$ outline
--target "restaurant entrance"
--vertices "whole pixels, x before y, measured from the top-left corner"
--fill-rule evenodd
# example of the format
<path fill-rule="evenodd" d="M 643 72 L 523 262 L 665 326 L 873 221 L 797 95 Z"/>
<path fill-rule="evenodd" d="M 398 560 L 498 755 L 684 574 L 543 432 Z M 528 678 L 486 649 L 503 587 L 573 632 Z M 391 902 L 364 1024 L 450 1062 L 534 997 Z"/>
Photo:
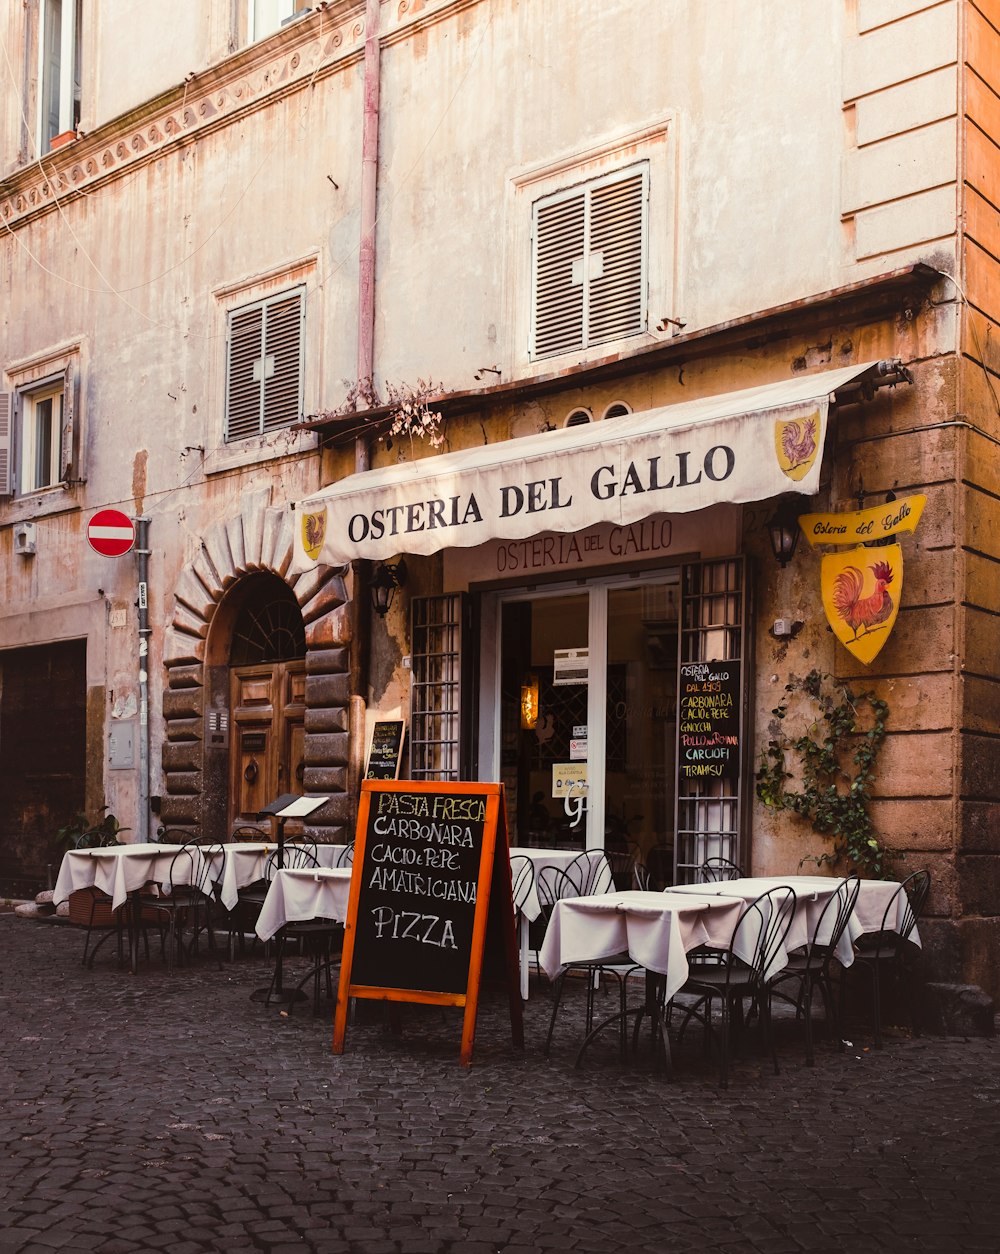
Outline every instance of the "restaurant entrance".
<path fill-rule="evenodd" d="M 494 736 L 486 739 L 494 760 L 480 762 L 481 778 L 499 778 L 505 785 L 512 844 L 603 849 L 636 855 L 659 877 L 669 883 L 673 854 L 678 645 L 678 571 L 672 570 L 621 579 L 597 578 L 580 588 L 494 594 L 483 611 L 497 614 L 497 633 L 484 632 L 484 710 L 495 710 Z M 494 675 L 499 699 L 485 689 Z M 497 657 L 488 657 L 493 639 Z"/>

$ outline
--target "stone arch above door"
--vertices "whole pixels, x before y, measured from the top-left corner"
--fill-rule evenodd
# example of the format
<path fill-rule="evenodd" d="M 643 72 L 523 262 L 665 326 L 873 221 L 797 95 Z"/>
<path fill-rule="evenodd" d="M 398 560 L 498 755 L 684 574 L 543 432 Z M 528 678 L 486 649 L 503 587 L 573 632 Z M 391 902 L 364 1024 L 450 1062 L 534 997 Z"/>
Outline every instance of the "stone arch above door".
<path fill-rule="evenodd" d="M 211 744 L 228 733 L 217 716 L 225 711 L 208 709 L 209 668 L 223 663 L 220 643 L 212 639 L 212 622 L 228 591 L 245 577 L 264 570 L 281 577 L 292 591 L 302 613 L 306 636 L 304 793 L 329 795 L 331 799 L 310 821 L 320 839 L 338 840 L 354 811 L 349 793 L 349 620 L 343 609 L 348 598 L 341 569 L 322 566 L 302 574 L 291 574 L 294 523 L 287 505 L 271 506 L 269 488 L 244 493 L 239 512 L 206 530 L 197 556 L 182 570 L 174 589 L 174 606 L 162 648 L 167 682 L 163 697 L 164 736 L 162 754 L 164 792 L 161 799 L 160 824 L 199 830 L 218 819 L 218 789 L 227 787 L 214 761 Z"/>

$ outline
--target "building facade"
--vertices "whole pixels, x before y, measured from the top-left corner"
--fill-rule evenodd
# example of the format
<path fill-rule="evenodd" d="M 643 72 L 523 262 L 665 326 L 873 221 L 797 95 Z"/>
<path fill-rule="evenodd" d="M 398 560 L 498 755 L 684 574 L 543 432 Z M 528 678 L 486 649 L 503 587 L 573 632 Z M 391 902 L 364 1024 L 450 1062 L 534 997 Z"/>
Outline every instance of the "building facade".
<path fill-rule="evenodd" d="M 402 716 L 411 776 L 504 780 L 513 840 L 638 847 L 664 883 L 689 876 L 706 855 L 725 852 L 756 872 L 787 872 L 830 847 L 800 822 L 757 802 L 753 776 L 787 682 L 815 669 L 874 690 L 890 708 L 871 810 L 885 842 L 934 876 L 924 944 L 936 980 L 999 991 L 997 604 L 997 141 L 1000 136 L 1000 10 L 989 0 L 820 0 L 802 21 L 776 23 L 773 5 L 664 0 L 423 0 L 305 5 L 277 0 L 182 0 L 162 14 L 129 2 L 113 23 L 87 0 L 5 3 L 0 242 L 0 579 L 0 855 L 8 877 L 40 877 L 54 856 L 51 833 L 76 808 L 108 806 L 139 836 L 161 823 L 226 832 L 283 791 L 329 796 L 315 831 L 332 840 L 349 832 L 373 721 Z M 882 506 L 889 495 L 927 498 L 918 528 L 899 537 L 907 566 L 890 591 L 894 624 L 876 658 L 862 663 L 836 640 L 823 611 L 819 552 L 802 544 L 784 567 L 772 555 L 765 525 L 790 502 L 791 516 Z M 107 506 L 149 522 L 144 627 L 134 558 L 101 558 L 87 543 L 89 520 Z M 373 582 L 400 582 L 385 617 L 370 608 Z"/>

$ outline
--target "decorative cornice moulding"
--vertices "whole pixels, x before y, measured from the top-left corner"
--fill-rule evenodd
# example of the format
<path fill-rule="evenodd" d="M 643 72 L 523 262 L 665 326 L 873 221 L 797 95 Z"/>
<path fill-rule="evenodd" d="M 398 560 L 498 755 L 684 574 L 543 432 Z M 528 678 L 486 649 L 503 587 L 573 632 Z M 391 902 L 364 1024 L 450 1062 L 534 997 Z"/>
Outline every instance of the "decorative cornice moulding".
<path fill-rule="evenodd" d="M 185 145 L 327 77 L 357 60 L 363 54 L 364 20 L 356 12 L 332 29 L 322 9 L 314 20 L 291 27 L 277 52 L 272 39 L 249 47 L 235 57 L 194 76 L 148 104 L 40 158 L 0 184 L 0 222 L 11 230 L 107 182 L 122 176 L 178 146 Z"/>

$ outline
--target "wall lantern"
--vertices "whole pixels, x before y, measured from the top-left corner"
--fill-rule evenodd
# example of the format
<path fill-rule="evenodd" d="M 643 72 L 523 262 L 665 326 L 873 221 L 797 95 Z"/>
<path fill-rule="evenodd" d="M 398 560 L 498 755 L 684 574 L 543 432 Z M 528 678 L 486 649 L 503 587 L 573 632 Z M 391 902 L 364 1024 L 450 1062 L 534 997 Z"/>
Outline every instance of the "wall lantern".
<path fill-rule="evenodd" d="M 521 686 L 520 701 L 520 720 L 521 728 L 525 730 L 535 730 L 539 715 L 539 682 L 538 675 L 534 673 L 529 673 L 524 676 Z"/>
<path fill-rule="evenodd" d="M 793 500 L 786 499 L 779 502 L 773 514 L 766 524 L 773 553 L 776 560 L 783 569 L 792 560 L 800 534 L 798 522 L 798 507 Z"/>
<path fill-rule="evenodd" d="M 372 606 L 375 613 L 384 618 L 391 607 L 397 589 L 405 585 L 407 576 L 405 561 L 401 559 L 397 564 L 380 563 L 372 577 L 370 587 Z"/>

